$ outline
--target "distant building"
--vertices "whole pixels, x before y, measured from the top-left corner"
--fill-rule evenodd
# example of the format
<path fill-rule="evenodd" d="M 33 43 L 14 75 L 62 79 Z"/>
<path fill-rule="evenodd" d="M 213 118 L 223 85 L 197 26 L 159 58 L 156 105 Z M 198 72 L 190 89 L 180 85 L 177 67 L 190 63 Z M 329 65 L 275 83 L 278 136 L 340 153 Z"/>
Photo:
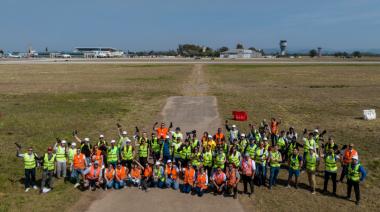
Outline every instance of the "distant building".
<path fill-rule="evenodd" d="M 124 54 L 124 52 L 120 50 L 110 47 L 77 47 L 76 49 L 75 47 L 75 52 L 83 53 L 84 57 L 107 58 L 110 57 L 122 57 Z"/>
<path fill-rule="evenodd" d="M 318 47 L 317 49 L 317 53 L 318 57 L 322 57 L 322 47 Z"/>
<path fill-rule="evenodd" d="M 280 56 L 284 56 L 288 53 L 286 52 L 287 50 L 287 45 L 288 45 L 286 40 L 280 40 Z"/>
<path fill-rule="evenodd" d="M 261 57 L 263 56 L 261 52 L 253 50 L 247 49 L 233 49 L 228 51 L 222 52 L 220 54 L 220 58 L 228 58 L 232 59 L 239 58 L 256 58 Z"/>

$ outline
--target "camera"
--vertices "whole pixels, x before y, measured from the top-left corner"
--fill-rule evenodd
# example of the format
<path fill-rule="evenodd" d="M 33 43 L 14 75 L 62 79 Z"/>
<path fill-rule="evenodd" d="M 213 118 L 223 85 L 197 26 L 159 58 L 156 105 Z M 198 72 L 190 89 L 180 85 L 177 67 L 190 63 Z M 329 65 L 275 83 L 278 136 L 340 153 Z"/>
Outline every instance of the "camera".
<path fill-rule="evenodd" d="M 196 130 L 193 130 L 189 132 L 186 132 L 187 137 L 188 136 L 194 134 L 196 134 Z"/>

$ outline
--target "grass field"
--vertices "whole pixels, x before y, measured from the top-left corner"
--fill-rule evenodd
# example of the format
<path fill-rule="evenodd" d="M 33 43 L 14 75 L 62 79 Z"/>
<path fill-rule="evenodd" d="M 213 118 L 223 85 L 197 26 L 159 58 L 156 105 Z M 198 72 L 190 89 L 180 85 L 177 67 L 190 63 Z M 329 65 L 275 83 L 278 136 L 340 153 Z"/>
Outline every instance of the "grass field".
<path fill-rule="evenodd" d="M 58 209 L 57 204 L 61 210 L 67 208 L 78 200 L 81 193 L 69 183 L 65 183 L 61 180 L 54 183 L 54 191 L 46 195 L 39 195 L 37 191 L 24 192 L 22 181 L 23 175 L 23 166 L 22 159 L 15 158 L 16 148 L 13 142 L 19 142 L 23 147 L 33 146 L 38 154 L 43 154 L 48 146 L 54 144 L 57 136 L 72 141 L 71 130 L 78 129 L 81 137 L 88 136 L 95 142 L 99 133 L 104 133 L 107 139 L 117 138 L 116 121 L 128 127 L 128 132 L 132 132 L 136 124 L 140 127 L 150 128 L 159 114 L 167 97 L 174 95 L 180 95 L 180 87 L 191 66 L 181 65 L 32 65 L 0 65 L 0 162 L 0 211 L 53 211 Z M 37 175 L 37 179 L 41 179 L 40 170 Z"/>
<path fill-rule="evenodd" d="M 380 193 L 380 158 L 378 154 L 380 150 L 380 119 L 373 121 L 365 121 L 360 118 L 364 109 L 373 108 L 380 112 L 380 66 L 376 65 L 209 65 L 207 69 L 207 76 L 211 86 L 211 94 L 217 96 L 220 114 L 225 119 L 231 119 L 231 110 L 243 110 L 248 112 L 250 122 L 258 124 L 264 118 L 268 120 L 272 117 L 282 118 L 283 122 L 280 129 L 286 129 L 290 126 L 294 126 L 300 135 L 304 128 L 313 129 L 318 126 L 322 129 L 326 129 L 329 135 L 334 135 L 339 145 L 351 143 L 355 144 L 361 161 L 368 173 L 367 181 L 361 186 L 362 196 L 362 204 L 360 208 L 364 210 L 376 210 L 379 206 L 377 199 Z M 247 208 L 263 210 L 277 210 L 281 211 L 310 209 L 322 211 L 331 210 L 347 211 L 355 207 L 354 203 L 340 198 L 325 196 L 319 193 L 313 195 L 305 189 L 308 184 L 306 174 L 301 177 L 301 189 L 290 189 L 280 186 L 271 191 L 266 188 L 258 188 L 253 201 L 243 197 L 242 201 Z M 342 197 L 346 194 L 346 185 L 338 184 L 338 195 Z M 287 171 L 283 169 L 280 173 L 280 183 L 284 183 L 287 178 Z M 317 188 L 323 189 L 323 177 L 317 177 Z M 248 123 L 235 122 L 242 129 L 248 129 Z M 330 191 L 332 190 L 330 181 Z"/>

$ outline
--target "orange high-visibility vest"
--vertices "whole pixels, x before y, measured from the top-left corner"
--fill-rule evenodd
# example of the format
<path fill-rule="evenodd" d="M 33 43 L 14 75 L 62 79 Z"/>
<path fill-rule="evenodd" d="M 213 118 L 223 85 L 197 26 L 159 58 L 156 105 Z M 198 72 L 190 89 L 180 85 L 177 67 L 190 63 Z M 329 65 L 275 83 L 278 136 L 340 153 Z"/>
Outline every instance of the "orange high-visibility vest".
<path fill-rule="evenodd" d="M 168 132 L 168 128 L 160 128 L 162 127 L 158 128 L 157 128 L 156 132 L 157 130 L 157 135 L 159 138 L 164 137 L 165 138 Z"/>
<path fill-rule="evenodd" d="M 116 174 L 120 180 L 123 180 L 126 176 L 126 169 L 123 165 L 119 170 L 117 167 L 116 172 Z"/>
<path fill-rule="evenodd" d="M 101 170 L 101 169 L 99 166 L 96 170 L 95 175 L 94 174 L 94 166 L 92 166 L 91 165 L 90 170 L 87 176 L 92 178 L 96 177 L 94 178 L 99 178 Z"/>
<path fill-rule="evenodd" d="M 169 165 L 166 165 L 166 173 L 167 175 L 171 175 L 171 178 L 175 180 L 176 180 L 178 175 L 177 172 L 176 168 L 173 167 L 173 165 L 171 169 Z"/>
<path fill-rule="evenodd" d="M 85 167 L 85 155 L 81 153 L 82 154 L 77 155 L 79 154 L 75 154 L 73 159 L 73 163 L 74 169 L 84 169 Z"/>
<path fill-rule="evenodd" d="M 152 176 L 153 172 L 152 171 L 152 167 L 148 166 L 148 167 L 144 169 L 144 176 L 147 178 Z"/>
<path fill-rule="evenodd" d="M 192 168 L 186 168 L 185 171 L 184 183 L 193 186 L 194 182 L 195 170 Z"/>
<path fill-rule="evenodd" d="M 236 170 L 234 169 L 230 170 L 227 172 L 227 176 L 228 182 L 226 183 L 230 186 L 232 186 L 236 184 L 236 179 L 237 181 L 236 176 Z"/>
<path fill-rule="evenodd" d="M 352 158 L 353 156 L 358 154 L 356 150 L 352 149 L 351 151 L 348 149 L 346 149 L 344 153 L 343 159 L 343 163 L 346 165 L 350 164 L 352 162 Z"/>
<path fill-rule="evenodd" d="M 132 168 L 131 175 L 133 178 L 141 178 L 141 170 L 138 168 Z"/>
<path fill-rule="evenodd" d="M 224 180 L 225 176 L 224 172 L 222 172 L 219 174 L 216 172 L 215 171 L 214 178 L 214 179 L 217 185 L 220 185 L 224 183 Z"/>
<path fill-rule="evenodd" d="M 251 176 L 253 175 L 252 170 L 252 161 L 249 157 L 248 161 L 244 159 L 242 162 L 242 174 L 247 176 Z"/>
<path fill-rule="evenodd" d="M 197 177 L 197 187 L 204 189 L 207 189 L 206 181 L 207 177 L 207 174 L 204 172 L 203 174 L 199 174 Z"/>
<path fill-rule="evenodd" d="M 105 176 L 107 180 L 113 180 L 115 172 L 113 168 L 110 170 L 111 169 L 106 169 L 105 172 Z"/>

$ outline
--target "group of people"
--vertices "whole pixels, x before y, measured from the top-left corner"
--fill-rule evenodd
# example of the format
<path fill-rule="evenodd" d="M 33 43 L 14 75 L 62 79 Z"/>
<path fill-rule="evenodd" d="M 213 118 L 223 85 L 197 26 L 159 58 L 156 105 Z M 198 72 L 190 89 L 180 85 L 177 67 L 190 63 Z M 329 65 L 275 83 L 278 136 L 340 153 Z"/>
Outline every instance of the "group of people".
<path fill-rule="evenodd" d="M 173 130 L 172 122 L 168 128 L 163 122 L 159 127 L 157 121 L 153 126 L 150 138 L 145 130 L 141 132 L 137 126 L 133 137 L 129 138 L 127 131 L 123 130 L 121 125 L 117 123 L 118 139 L 107 142 L 104 135 L 100 134 L 98 142 L 91 142 L 89 138 L 80 139 L 76 129 L 73 133 L 74 143 L 58 138 L 54 146 L 48 147 L 47 152 L 40 157 L 29 147 L 27 153 L 20 154 L 21 147 L 17 147 L 17 156 L 24 158 L 25 178 L 25 191 L 29 192 L 30 188 L 38 189 L 35 182 L 36 167 L 42 167 L 42 180 L 40 189 L 42 193 L 49 192 L 53 187 L 53 175 L 57 178 L 69 178 L 73 183 L 75 187 L 94 190 L 98 188 L 109 189 L 119 189 L 131 186 L 135 186 L 146 191 L 151 187 L 170 188 L 186 193 L 190 193 L 201 196 L 206 192 L 212 192 L 216 195 L 220 194 L 229 195 L 236 199 L 239 181 L 243 183 L 244 193 L 250 195 L 254 193 L 254 185 L 261 186 L 266 186 L 270 189 L 277 184 L 277 179 L 281 168 L 288 169 L 287 188 L 293 186 L 298 189 L 298 179 L 301 173 L 306 171 L 311 192 L 315 195 L 316 187 L 315 175 L 324 170 L 323 193 L 327 193 L 328 181 L 332 179 L 333 189 L 332 194 L 336 196 L 337 184 L 347 178 L 347 196 L 350 200 L 352 187 L 354 187 L 357 205 L 360 201 L 360 183 L 366 177 L 366 173 L 359 161 L 358 154 L 353 144 L 345 145 L 339 149 L 331 135 L 324 141 L 326 130 L 320 132 L 319 128 L 309 131 L 305 128 L 301 140 L 293 127 L 280 131 L 281 120 L 272 118 L 270 122 L 263 120 L 258 126 L 249 124 L 248 133 L 243 133 L 234 125 L 225 122 L 225 134 L 220 127 L 214 135 L 204 132 L 199 140 L 195 130 L 183 133 L 178 126 Z M 337 180 L 338 165 L 340 162 L 342 169 L 339 180 Z M 323 160 L 324 168 L 320 167 Z M 269 178 L 266 177 L 269 169 Z"/>

